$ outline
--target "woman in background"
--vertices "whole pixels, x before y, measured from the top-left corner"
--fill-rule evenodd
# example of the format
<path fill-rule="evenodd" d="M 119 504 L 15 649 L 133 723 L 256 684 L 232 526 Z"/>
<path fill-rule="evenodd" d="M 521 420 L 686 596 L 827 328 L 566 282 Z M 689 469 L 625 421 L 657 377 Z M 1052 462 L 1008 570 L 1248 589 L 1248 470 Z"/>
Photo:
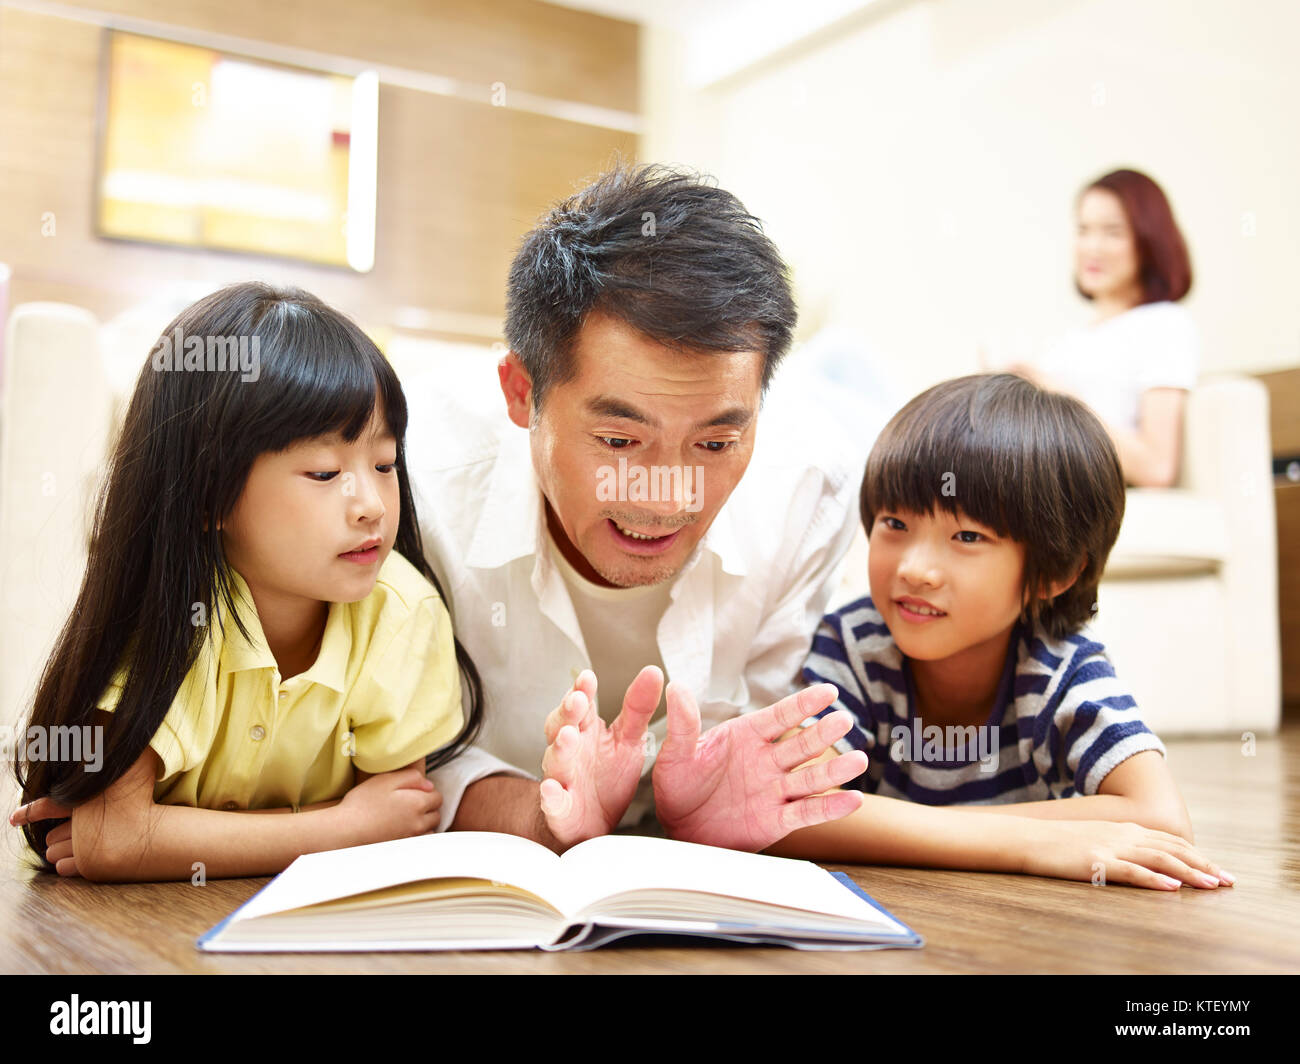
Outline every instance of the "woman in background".
<path fill-rule="evenodd" d="M 1135 170 L 1116 170 L 1087 185 L 1079 197 L 1075 257 L 1076 287 L 1094 306 L 1092 323 L 1067 335 L 1051 349 L 1038 367 L 1016 367 L 1016 371 L 1045 387 L 1074 395 L 1089 405 L 1104 422 L 1118 452 L 1126 481 L 1136 486 L 1169 487 L 1177 481 L 1187 392 L 1196 384 L 1199 355 L 1198 333 L 1187 312 L 1178 303 L 1191 288 L 1192 272 L 1186 245 L 1163 191 L 1151 178 Z"/>

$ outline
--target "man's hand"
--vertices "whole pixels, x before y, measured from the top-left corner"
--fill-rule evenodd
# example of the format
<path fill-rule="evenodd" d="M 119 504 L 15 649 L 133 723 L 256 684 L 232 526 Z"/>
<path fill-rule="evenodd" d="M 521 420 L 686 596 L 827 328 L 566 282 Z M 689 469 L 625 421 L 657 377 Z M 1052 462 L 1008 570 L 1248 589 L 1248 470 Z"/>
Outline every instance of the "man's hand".
<path fill-rule="evenodd" d="M 558 708 L 549 715 L 544 726 L 548 745 L 542 760 L 543 778 L 540 789 L 540 805 L 550 832 L 564 848 L 609 832 L 616 826 L 633 798 L 644 768 L 646 727 L 659 702 L 663 687 L 663 675 L 656 666 L 644 667 L 627 690 L 621 713 L 608 728 L 595 710 L 596 677 L 591 670 L 584 670 Z"/>
<path fill-rule="evenodd" d="M 866 769 L 866 754 L 856 751 L 798 769 L 848 732 L 853 719 L 846 710 L 831 715 L 779 742 L 774 741 L 785 732 L 829 706 L 838 695 L 833 684 L 813 685 L 763 710 L 733 718 L 714 727 L 701 738 L 700 711 L 689 691 L 671 683 L 667 691 L 668 733 L 653 772 L 656 809 L 659 821 L 671 838 L 753 852 L 767 848 L 793 830 L 838 819 L 857 809 L 863 796 L 852 791 L 821 794 L 858 776 Z"/>

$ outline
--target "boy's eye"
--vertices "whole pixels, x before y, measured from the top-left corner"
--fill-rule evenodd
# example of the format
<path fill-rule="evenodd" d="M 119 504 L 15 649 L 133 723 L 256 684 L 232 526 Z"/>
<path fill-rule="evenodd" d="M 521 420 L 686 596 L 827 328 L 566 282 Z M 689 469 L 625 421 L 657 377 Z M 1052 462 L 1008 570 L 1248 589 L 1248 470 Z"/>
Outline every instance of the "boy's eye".
<path fill-rule="evenodd" d="M 614 437 L 601 436 L 597 438 L 613 449 L 622 449 L 633 442 L 631 439 Z"/>
<path fill-rule="evenodd" d="M 878 521 L 889 529 L 897 531 L 902 531 L 906 530 L 906 525 L 900 519 L 890 516 L 882 516 Z"/>
<path fill-rule="evenodd" d="M 975 543 L 979 542 L 985 538 L 981 533 L 969 530 L 963 530 L 956 533 L 956 537 L 963 543 Z"/>

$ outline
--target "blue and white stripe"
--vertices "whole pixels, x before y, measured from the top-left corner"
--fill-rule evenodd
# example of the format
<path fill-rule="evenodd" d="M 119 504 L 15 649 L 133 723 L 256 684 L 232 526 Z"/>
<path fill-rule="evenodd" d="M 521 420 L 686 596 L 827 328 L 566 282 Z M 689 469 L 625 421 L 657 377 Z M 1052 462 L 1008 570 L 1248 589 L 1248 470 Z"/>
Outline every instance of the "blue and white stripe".
<path fill-rule="evenodd" d="M 842 750 L 861 749 L 869 754 L 868 770 L 851 785 L 868 792 L 930 804 L 1004 804 L 1095 794 L 1108 773 L 1127 758 L 1146 750 L 1166 750 L 1140 718 L 1135 701 L 1120 684 L 1102 646 L 1082 631 L 1058 640 L 1020 625 L 1015 629 L 993 711 L 986 722 L 986 742 L 997 744 L 997 757 L 950 759 L 937 755 L 911 760 L 912 745 L 893 743 L 900 727 L 911 735 L 914 719 L 904 658 L 870 598 L 865 597 L 824 618 L 816 634 L 803 671 L 806 682 L 831 682 L 839 691 L 839 698 L 824 714 L 844 707 L 858 722 L 839 745 Z M 923 736 L 930 726 L 922 717 Z"/>

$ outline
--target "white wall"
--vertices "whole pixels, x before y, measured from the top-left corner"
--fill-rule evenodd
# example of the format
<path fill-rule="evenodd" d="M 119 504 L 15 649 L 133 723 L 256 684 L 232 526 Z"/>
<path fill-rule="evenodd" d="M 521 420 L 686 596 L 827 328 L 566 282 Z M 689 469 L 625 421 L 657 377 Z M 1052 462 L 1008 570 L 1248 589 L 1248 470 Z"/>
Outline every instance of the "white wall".
<path fill-rule="evenodd" d="M 794 268 L 805 334 L 827 322 L 853 327 L 887 359 L 907 393 L 947 376 L 976 371 L 980 345 L 996 359 L 1032 355 L 1052 336 L 1087 318 L 1087 305 L 1074 291 L 1070 269 L 1074 198 L 1084 182 L 1120 165 L 1144 170 L 1164 185 L 1191 249 L 1195 282 L 1186 304 L 1202 331 L 1205 370 L 1256 372 L 1300 363 L 1300 70 L 1293 53 L 1300 36 L 1300 2 L 1273 0 L 902 0 L 876 4 L 720 83 L 688 90 L 683 65 L 688 43 L 679 33 L 648 27 L 643 34 L 643 92 L 647 123 L 642 158 L 690 164 L 712 173 L 760 216 Z"/>

